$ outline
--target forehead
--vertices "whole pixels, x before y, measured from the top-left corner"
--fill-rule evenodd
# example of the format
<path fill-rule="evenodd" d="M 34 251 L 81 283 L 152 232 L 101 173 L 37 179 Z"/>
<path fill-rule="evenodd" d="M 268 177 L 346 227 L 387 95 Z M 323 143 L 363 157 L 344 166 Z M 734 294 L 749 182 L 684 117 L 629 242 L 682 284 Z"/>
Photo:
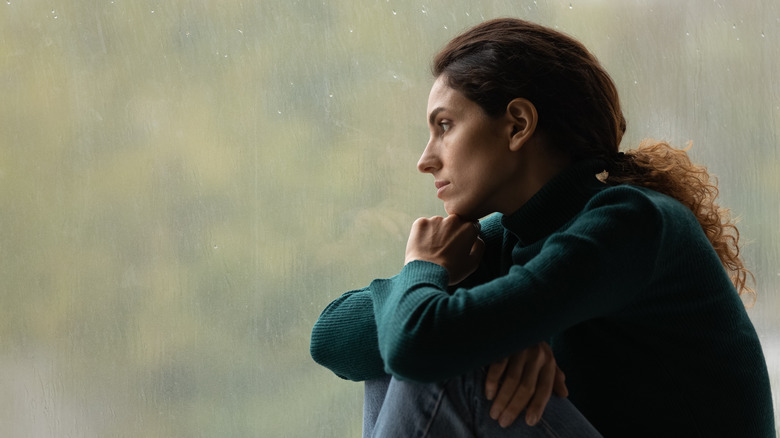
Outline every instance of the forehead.
<path fill-rule="evenodd" d="M 469 103 L 468 99 L 456 90 L 448 86 L 443 76 L 439 76 L 435 81 L 431 89 L 428 100 L 427 112 L 429 115 L 438 108 L 453 110 L 461 109 Z"/>

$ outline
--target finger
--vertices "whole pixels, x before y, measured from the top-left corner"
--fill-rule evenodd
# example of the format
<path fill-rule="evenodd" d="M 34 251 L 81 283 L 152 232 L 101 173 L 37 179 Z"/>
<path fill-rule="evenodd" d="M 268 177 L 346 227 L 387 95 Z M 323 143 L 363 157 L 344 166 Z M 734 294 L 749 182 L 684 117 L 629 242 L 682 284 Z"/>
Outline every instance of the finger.
<path fill-rule="evenodd" d="M 476 237 L 479 233 L 481 229 L 481 224 L 477 221 L 467 221 L 455 214 L 453 214 L 444 219 L 447 224 L 459 232 L 468 233 L 467 235 L 472 235 Z"/>
<path fill-rule="evenodd" d="M 524 367 L 522 377 L 509 403 L 499 417 L 499 424 L 503 427 L 507 427 L 515 421 L 522 411 L 526 409 L 536 392 L 540 390 L 539 386 L 540 380 L 540 374 L 546 362 L 549 357 L 544 350 L 537 347 L 533 356 L 533 360 Z M 546 390 L 551 392 L 551 382 Z"/>
<path fill-rule="evenodd" d="M 495 420 L 499 420 L 499 418 L 503 413 L 511 401 L 520 382 L 523 372 L 525 351 L 517 355 L 511 357 L 507 365 L 507 370 L 504 374 L 504 376 L 490 410 L 490 417 Z"/>
<path fill-rule="evenodd" d="M 553 389 L 556 395 L 563 397 L 568 397 L 569 393 L 567 388 L 565 382 L 566 377 L 562 370 L 556 366 L 556 372 Z"/>
<path fill-rule="evenodd" d="M 557 367 L 554 361 L 547 361 L 540 372 L 535 392 L 526 409 L 526 423 L 531 426 L 536 425 L 543 414 L 545 408 L 551 397 L 557 372 Z"/>
<path fill-rule="evenodd" d="M 505 370 L 509 360 L 510 359 L 506 358 L 495 363 L 491 364 L 488 370 L 486 378 L 485 387 L 486 398 L 489 400 L 493 400 L 498 389 L 499 381 Z"/>

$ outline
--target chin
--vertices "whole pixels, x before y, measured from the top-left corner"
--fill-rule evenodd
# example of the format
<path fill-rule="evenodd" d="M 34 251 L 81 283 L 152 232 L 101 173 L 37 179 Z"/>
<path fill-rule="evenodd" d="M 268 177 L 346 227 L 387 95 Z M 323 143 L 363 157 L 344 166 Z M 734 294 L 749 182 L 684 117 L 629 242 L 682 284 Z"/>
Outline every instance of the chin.
<path fill-rule="evenodd" d="M 467 209 L 449 208 L 445 204 L 445 210 L 448 215 L 456 215 L 464 220 L 469 221 L 475 221 L 487 215 L 488 214 L 482 215 L 478 213 Z"/>

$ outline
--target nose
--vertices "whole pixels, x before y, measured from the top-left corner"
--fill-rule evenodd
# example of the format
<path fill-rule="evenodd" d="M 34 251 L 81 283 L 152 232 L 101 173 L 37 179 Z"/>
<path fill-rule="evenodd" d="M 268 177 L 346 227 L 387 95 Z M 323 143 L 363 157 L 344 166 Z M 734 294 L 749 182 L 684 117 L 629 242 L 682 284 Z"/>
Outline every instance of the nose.
<path fill-rule="evenodd" d="M 419 160 L 417 164 L 418 171 L 422 173 L 432 173 L 440 168 L 440 161 L 434 149 L 435 149 L 433 139 L 430 139 L 428 143 Z"/>

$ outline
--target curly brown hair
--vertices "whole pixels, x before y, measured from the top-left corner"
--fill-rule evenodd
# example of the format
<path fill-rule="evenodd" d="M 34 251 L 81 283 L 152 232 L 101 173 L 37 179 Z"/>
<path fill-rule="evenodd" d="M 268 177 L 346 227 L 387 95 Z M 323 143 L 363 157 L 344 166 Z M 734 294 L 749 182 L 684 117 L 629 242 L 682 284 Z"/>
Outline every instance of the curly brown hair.
<path fill-rule="evenodd" d="M 524 97 L 535 105 L 538 115 L 537 129 L 545 133 L 555 147 L 575 161 L 590 158 L 601 158 L 607 163 L 609 184 L 630 184 L 642 186 L 671 196 L 689 208 L 694 213 L 732 280 L 739 294 L 755 294 L 746 282 L 753 276 L 745 267 L 740 255 L 738 230 L 728 211 L 717 205 L 717 182 L 711 178 L 706 168 L 692 163 L 685 150 L 676 149 L 663 142 L 645 141 L 636 149 L 623 153 L 618 152 L 626 124 L 614 82 L 596 59 L 580 42 L 558 31 L 520 19 L 502 18 L 481 23 L 451 40 L 434 58 L 432 72 L 435 77 L 443 77 L 448 85 L 479 105 L 489 117 L 498 117 L 504 113 L 509 102 L 518 97 Z"/>
<path fill-rule="evenodd" d="M 665 194 L 674 198 L 694 212 L 698 221 L 720 259 L 740 295 L 744 293 L 755 298 L 755 291 L 748 286 L 748 279 L 753 280 L 753 275 L 745 266 L 740 256 L 739 233 L 735 219 L 731 218 L 729 209 L 720 207 L 716 202 L 718 194 L 717 180 L 710 175 L 706 167 L 693 163 L 686 152 L 690 147 L 683 149 L 675 149 L 667 143 L 646 139 L 637 148 L 617 156 L 612 167 L 613 171 L 608 177 L 609 184 L 630 184 L 642 186 Z"/>

